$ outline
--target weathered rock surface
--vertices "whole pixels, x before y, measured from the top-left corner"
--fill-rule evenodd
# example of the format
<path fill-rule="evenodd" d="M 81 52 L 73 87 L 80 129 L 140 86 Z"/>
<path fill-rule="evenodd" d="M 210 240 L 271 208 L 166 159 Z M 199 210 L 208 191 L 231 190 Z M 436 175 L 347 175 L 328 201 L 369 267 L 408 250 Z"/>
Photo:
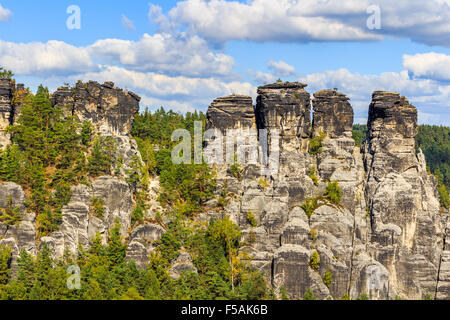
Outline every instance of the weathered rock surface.
<path fill-rule="evenodd" d="M 333 298 L 338 299 L 347 294 L 354 299 L 365 293 L 370 299 L 421 299 L 428 294 L 439 299 L 450 299 L 450 249 L 447 238 L 449 227 L 448 212 L 440 212 L 435 179 L 427 173 L 425 158 L 421 150 L 416 154 L 414 138 L 417 133 L 417 109 L 397 93 L 378 91 L 374 92 L 369 114 L 367 139 L 362 148 L 356 147 L 352 136 L 353 110 L 345 94 L 330 90 L 315 92 L 312 104 L 305 84 L 285 82 L 259 87 L 255 109 L 250 97 L 234 95 L 216 99 L 207 112 L 207 129 L 216 128 L 227 137 L 230 129 L 233 143 L 239 144 L 240 132 L 249 132 L 249 138 L 240 145 L 248 152 L 239 179 L 229 173 L 229 163 L 216 163 L 219 196 L 223 187 L 231 194 L 223 211 L 217 209 L 217 199 L 208 203 L 209 212 L 198 217 L 205 221 L 227 215 L 240 226 L 252 266 L 261 270 L 278 295 L 283 286 L 291 298 L 302 298 L 309 287 L 319 299 Z M 55 256 L 62 257 L 65 251 L 76 254 L 79 244 L 85 247 L 98 232 L 106 242 L 108 232 L 117 218 L 121 223 L 121 232 L 127 243 L 127 258 L 135 260 L 138 266 L 145 267 L 156 242 L 164 232 L 164 227 L 149 222 L 132 227 L 131 214 L 136 204 L 133 195 L 137 187 L 126 182 L 127 173 L 132 167 L 132 162 L 141 159 L 136 143 L 128 137 L 133 117 L 138 110 L 139 98 L 135 94 L 115 88 L 113 83 L 79 82 L 75 88 L 61 87 L 52 95 L 52 103 L 64 109 L 67 115 L 74 115 L 82 121 L 91 121 L 100 135 L 113 137 L 117 143 L 117 154 L 124 164 L 111 176 L 102 176 L 85 185 L 73 186 L 70 202 L 63 208 L 63 221 L 59 231 L 36 241 L 36 216 L 25 209 L 26 196 L 21 187 L 13 183 L 0 184 L 0 208 L 19 207 L 23 220 L 16 226 L 0 225 L 0 245 L 9 245 L 13 250 L 13 266 L 21 249 L 34 253 L 45 243 L 53 249 Z M 309 217 L 301 207 L 307 199 L 323 197 L 329 181 L 338 181 L 342 194 L 340 204 L 327 203 L 315 209 Z M 13 88 L 3 80 L 0 84 L 0 106 L 5 126 L 17 116 L 12 104 Z M 184 271 L 196 271 L 188 252 L 182 251 L 171 267 L 170 274 L 175 279 Z M 155 178 L 150 184 L 148 205 L 153 212 L 161 209 L 158 203 L 159 181 Z M 319 136 L 322 131 L 325 135 L 322 144 L 322 152 L 316 155 L 308 153 L 310 138 Z M 93 196 L 105 202 L 103 218 L 92 215 L 91 203 Z M 280 156 L 274 170 L 264 170 L 268 165 L 263 159 L 270 158 L 278 150 Z M 229 147 L 225 139 L 206 143 L 219 148 L 221 157 Z M 262 148 L 261 130 L 268 130 L 268 148 Z M 318 266 L 313 269 L 309 259 L 318 253 Z M 315 112 L 311 122 L 311 106 Z M 252 151 L 257 157 L 247 157 Z M 258 161 L 250 164 L 248 158 Z M 254 222 L 248 218 L 252 213 Z"/>
<path fill-rule="evenodd" d="M 119 88 L 115 87 L 113 82 L 106 82 L 102 85 L 94 81 L 90 81 L 86 83 L 78 82 L 74 89 L 67 87 L 61 87 L 54 93 L 52 101 L 54 105 L 57 105 L 66 110 L 66 114 L 70 114 L 76 116 L 81 121 L 91 121 L 95 126 L 97 131 L 105 135 L 111 134 L 118 135 L 125 135 L 130 132 L 132 123 L 134 116 L 139 110 L 139 105 L 140 97 L 132 92 L 126 92 Z"/>
<path fill-rule="evenodd" d="M 170 269 L 169 272 L 170 277 L 174 279 L 178 279 L 184 271 L 185 272 L 198 272 L 193 263 L 191 257 L 188 252 L 182 251 L 178 257 L 172 264 Z"/>
<path fill-rule="evenodd" d="M 281 137 L 281 149 L 288 151 L 300 150 L 305 147 L 302 138 L 308 138 L 310 134 L 310 114 L 311 110 L 310 97 L 309 93 L 304 88 L 308 85 L 296 82 L 283 82 L 263 86 L 258 88 L 258 95 L 256 107 L 256 121 L 259 128 L 268 130 L 269 134 L 274 130 L 279 130 Z"/>
<path fill-rule="evenodd" d="M 417 132 L 417 109 L 397 93 L 375 92 L 369 113 L 369 133 L 364 148 L 357 148 L 352 137 L 353 110 L 346 95 L 330 90 L 323 90 L 314 94 L 313 104 L 314 114 L 311 128 L 309 95 L 300 83 L 277 83 L 259 88 L 255 116 L 257 128 L 280 133 L 280 160 L 277 172 L 261 176 L 260 165 L 245 165 L 240 182 L 224 170 L 218 171 L 218 181 L 227 181 L 228 191 L 235 193 L 224 210 L 243 230 L 243 239 L 249 244 L 245 248 L 252 257 L 252 265 L 264 272 L 278 294 L 283 285 L 291 298 L 301 298 L 309 287 L 318 298 L 332 297 L 338 299 L 347 294 L 354 299 L 365 293 L 370 299 L 421 298 L 428 293 L 434 295 L 437 287 L 437 297 L 449 298 L 450 279 L 448 251 L 442 250 L 445 229 L 440 215 L 434 178 L 427 174 L 424 155 L 415 151 L 414 138 Z M 300 206 L 308 198 L 323 196 L 328 181 L 338 181 L 342 194 L 340 205 L 322 205 L 308 218 Z M 322 152 L 315 157 L 306 152 L 310 137 L 319 136 L 321 132 L 326 133 L 322 143 Z M 318 270 L 310 269 L 309 260 L 314 250 L 319 254 L 320 266 Z M 251 227 L 247 217 L 250 212 L 255 218 L 258 227 Z M 322 280 L 327 272 L 331 272 L 332 280 L 328 287 Z M 233 124 L 240 123 L 240 113 L 234 115 Z"/>
<path fill-rule="evenodd" d="M 0 79 L 0 146 L 4 147 L 9 144 L 10 139 L 10 135 L 5 131 L 8 126 L 11 125 L 14 118 L 14 112 L 12 100 L 13 100 L 13 91 L 14 89 L 12 81 L 8 79 Z"/>
<path fill-rule="evenodd" d="M 350 99 L 343 94 L 332 90 L 322 90 L 314 93 L 313 107 L 314 111 L 313 126 L 314 135 L 319 135 L 322 131 L 328 136 L 333 138 L 341 136 L 345 132 L 351 132 L 352 130 L 354 113 L 353 114 L 353 109 L 348 101 Z"/>

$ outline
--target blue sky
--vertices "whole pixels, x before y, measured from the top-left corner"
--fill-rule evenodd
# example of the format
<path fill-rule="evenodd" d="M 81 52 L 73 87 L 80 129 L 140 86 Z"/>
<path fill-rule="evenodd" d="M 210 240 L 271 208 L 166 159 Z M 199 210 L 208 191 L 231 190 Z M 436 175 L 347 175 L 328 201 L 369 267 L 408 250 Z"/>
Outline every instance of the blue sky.
<path fill-rule="evenodd" d="M 136 92 L 143 97 L 141 106 L 152 109 L 163 106 L 182 112 L 198 109 L 205 110 L 213 98 L 233 93 L 248 94 L 255 98 L 257 86 L 279 79 L 308 83 L 307 89 L 311 94 L 320 89 L 337 87 L 340 91 L 348 95 L 355 110 L 355 122 L 365 123 L 372 90 L 398 91 L 419 108 L 419 122 L 424 123 L 450 125 L 450 0 L 399 0 L 395 2 L 384 0 L 265 0 L 231 1 L 223 0 L 145 1 L 64 1 L 0 0 L 0 65 L 14 71 L 18 82 L 22 82 L 34 89 L 40 82 L 54 89 L 66 82 L 73 83 L 77 80 L 115 81 L 117 85 Z M 81 29 L 67 29 L 66 22 L 70 15 L 66 11 L 71 4 L 80 7 Z M 369 28 L 366 21 L 371 18 L 378 19 L 380 28 Z M 372 10 L 378 8 L 380 15 Z"/>

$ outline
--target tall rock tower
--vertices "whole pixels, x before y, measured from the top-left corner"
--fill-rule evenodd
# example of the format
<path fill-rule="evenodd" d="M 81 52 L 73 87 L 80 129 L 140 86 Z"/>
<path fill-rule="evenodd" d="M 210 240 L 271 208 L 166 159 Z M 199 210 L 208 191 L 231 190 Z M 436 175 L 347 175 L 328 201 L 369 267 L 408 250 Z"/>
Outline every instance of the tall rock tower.
<path fill-rule="evenodd" d="M 14 119 L 13 98 L 14 90 L 14 86 L 12 81 L 8 79 L 0 79 L 0 147 L 5 148 L 10 142 L 10 135 L 6 132 L 6 128 L 11 125 Z"/>
<path fill-rule="evenodd" d="M 420 151 L 416 153 L 414 139 L 417 133 L 417 109 L 409 103 L 407 99 L 394 92 L 375 91 L 373 95 L 372 102 L 369 108 L 368 135 L 364 148 L 364 162 L 367 176 L 366 187 L 366 196 L 371 219 L 371 231 L 368 251 L 372 257 L 383 264 L 390 272 L 390 287 L 399 295 L 421 300 L 425 294 L 435 295 L 436 291 L 443 237 L 442 232 L 443 223 L 439 211 L 439 203 L 436 191 L 436 183 L 434 178 L 427 174 L 424 155 Z"/>

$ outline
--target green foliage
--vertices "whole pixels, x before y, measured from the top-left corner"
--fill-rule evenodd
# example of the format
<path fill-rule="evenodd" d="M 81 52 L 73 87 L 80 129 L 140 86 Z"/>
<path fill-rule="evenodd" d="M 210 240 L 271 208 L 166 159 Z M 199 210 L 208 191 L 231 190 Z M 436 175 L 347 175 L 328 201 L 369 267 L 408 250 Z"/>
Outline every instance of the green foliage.
<path fill-rule="evenodd" d="M 328 267 L 322 279 L 324 284 L 329 288 L 330 288 L 332 282 L 333 276 L 332 272 L 331 272 Z"/>
<path fill-rule="evenodd" d="M 310 139 L 309 148 L 309 153 L 312 155 L 316 155 L 322 153 L 322 143 L 325 138 L 325 134 L 324 132 L 320 132 L 319 136 L 314 137 Z"/>
<path fill-rule="evenodd" d="M 355 300 L 370 300 L 367 294 L 365 293 L 361 293 L 360 296 Z"/>
<path fill-rule="evenodd" d="M 355 300 L 369 300 L 369 298 L 367 294 L 365 293 L 361 293 L 361 295 Z"/>
<path fill-rule="evenodd" d="M 284 286 L 281 286 L 280 290 L 281 300 L 290 300 L 289 295 L 288 295 Z"/>
<path fill-rule="evenodd" d="M 259 187 L 264 190 L 265 189 L 269 186 L 268 181 L 266 179 L 260 178 L 258 181 Z"/>
<path fill-rule="evenodd" d="M 11 261 L 11 249 L 8 247 L 4 246 L 0 246 L 0 291 L 2 285 L 6 285 L 8 283 L 11 271 L 10 265 Z"/>
<path fill-rule="evenodd" d="M 250 224 L 253 227 L 257 227 L 257 222 L 255 216 L 252 211 L 249 211 L 247 215 L 247 220 Z"/>
<path fill-rule="evenodd" d="M 98 197 L 93 197 L 91 198 L 90 209 L 90 214 L 100 219 L 102 219 L 104 218 L 105 210 L 105 204 L 104 200 Z"/>
<path fill-rule="evenodd" d="M 353 129 L 352 134 L 353 138 L 355 141 L 355 145 L 359 147 L 361 147 L 366 138 L 367 130 L 367 126 L 365 125 L 353 125 Z"/>
<path fill-rule="evenodd" d="M 230 166 L 229 171 L 230 175 L 235 178 L 239 180 L 239 182 L 242 178 L 242 174 L 243 170 L 241 166 L 239 164 L 235 158 L 234 164 Z"/>
<path fill-rule="evenodd" d="M 314 211 L 324 204 L 318 201 L 322 200 L 321 199 L 321 197 L 317 197 L 315 198 L 306 198 L 305 203 L 302 204 L 301 207 L 305 212 L 309 219 L 313 215 Z"/>
<path fill-rule="evenodd" d="M 309 233 L 309 236 L 312 241 L 316 241 L 317 239 L 317 230 L 315 229 L 311 229 Z"/>
<path fill-rule="evenodd" d="M 319 184 L 319 178 L 315 175 L 317 174 L 315 166 L 312 166 L 310 167 L 309 176 L 312 180 L 314 184 L 314 185 L 318 186 Z"/>
<path fill-rule="evenodd" d="M 84 122 L 83 122 L 81 134 L 81 140 L 82 144 L 89 147 L 93 137 L 93 127 L 91 122 L 87 121 L 86 121 Z"/>
<path fill-rule="evenodd" d="M 205 127 L 206 117 L 203 113 L 188 113 L 184 116 L 172 111 L 167 112 L 162 108 L 152 113 L 147 110 L 142 114 L 136 116 L 132 130 L 132 135 L 136 138 L 145 166 L 143 171 L 153 175 L 156 174 L 160 176 L 161 192 L 159 198 L 160 202 L 171 207 L 173 212 L 181 213 L 187 216 L 193 216 L 198 212 L 203 210 L 203 205 L 214 196 L 213 192 L 216 184 L 214 174 L 206 163 L 198 164 L 183 164 L 177 165 L 172 162 L 171 155 L 171 148 L 176 144 L 171 139 L 172 132 L 177 129 L 187 129 L 194 137 L 194 121 L 201 121 Z"/>
<path fill-rule="evenodd" d="M 311 255 L 309 260 L 309 264 L 310 268 L 314 270 L 314 271 L 318 271 L 320 267 L 320 257 L 317 251 L 314 251 Z"/>
<path fill-rule="evenodd" d="M 136 207 L 132 212 L 131 216 L 132 220 L 132 224 L 139 223 L 143 221 L 145 214 L 145 207 L 143 204 L 139 203 L 136 206 Z"/>
<path fill-rule="evenodd" d="M 441 184 L 438 188 L 438 192 L 441 206 L 446 208 L 449 209 L 450 207 L 450 201 L 449 194 L 444 184 Z"/>
<path fill-rule="evenodd" d="M 0 67 L 0 79 L 11 79 L 14 77 L 14 73 L 13 75 L 12 71 L 5 69 L 2 67 Z"/>
<path fill-rule="evenodd" d="M 341 296 L 340 300 L 350 300 L 350 298 L 348 294 L 346 293 L 342 298 Z"/>
<path fill-rule="evenodd" d="M 340 187 L 338 181 L 333 181 L 335 182 L 329 182 L 325 191 L 324 196 L 328 199 L 333 203 L 338 205 L 340 203 L 341 199 L 342 192 Z"/>
<path fill-rule="evenodd" d="M 92 177 L 97 177 L 101 175 L 111 175 L 111 168 L 116 162 L 116 157 L 117 145 L 115 140 L 111 137 L 99 137 L 95 139 L 91 153 L 88 158 L 87 170 Z"/>
<path fill-rule="evenodd" d="M 441 184 L 444 184 L 449 191 L 450 187 L 450 128 L 448 127 L 440 126 L 420 125 L 418 128 L 418 133 L 416 137 L 416 149 L 420 148 L 423 152 L 425 156 L 427 164 L 431 172 L 437 176 Z"/>
<path fill-rule="evenodd" d="M 85 180 L 84 155 L 86 147 L 82 142 L 82 127 L 78 120 L 71 116 L 65 117 L 62 108 L 52 106 L 48 89 L 40 86 L 35 95 L 29 93 L 21 98 L 22 107 L 20 115 L 15 124 L 7 129 L 12 136 L 12 144 L 0 153 L 0 179 L 4 181 L 10 181 L 20 184 L 28 195 L 27 202 L 27 208 L 37 214 L 37 225 L 39 236 L 46 235 L 57 230 L 61 220 L 61 208 L 68 203 L 70 196 L 70 185 L 80 182 Z M 17 211 L 12 216 L 18 216 Z M 13 212 L 7 212 L 8 217 Z"/>
<path fill-rule="evenodd" d="M 424 296 L 424 300 L 433 300 L 432 295 L 430 293 L 426 293 Z"/>
<path fill-rule="evenodd" d="M 3 209 L 0 209 L 0 222 L 6 225 L 10 226 L 14 225 L 18 225 L 21 221 L 22 220 L 21 215 L 20 208 L 18 207 L 13 208 L 12 196 L 11 195 L 8 197 L 8 201 L 7 208 Z"/>
<path fill-rule="evenodd" d="M 109 259 L 113 265 L 119 265 L 123 263 L 125 259 L 126 253 L 126 246 L 122 243 L 122 239 L 120 234 L 120 230 L 121 226 L 117 217 L 114 224 L 114 227 L 110 230 L 109 234 L 108 247 L 106 251 L 106 255 Z"/>
<path fill-rule="evenodd" d="M 310 288 L 308 288 L 305 293 L 303 297 L 303 300 L 316 300 L 316 296 L 315 298 L 314 294 Z"/>

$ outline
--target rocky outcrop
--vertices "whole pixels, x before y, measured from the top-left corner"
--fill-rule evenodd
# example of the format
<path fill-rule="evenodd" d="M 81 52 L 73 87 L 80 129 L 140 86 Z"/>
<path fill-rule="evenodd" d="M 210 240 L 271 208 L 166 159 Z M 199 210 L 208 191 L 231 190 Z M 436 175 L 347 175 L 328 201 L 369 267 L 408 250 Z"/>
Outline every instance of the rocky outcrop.
<path fill-rule="evenodd" d="M 4 147 L 9 144 L 10 139 L 10 135 L 6 132 L 6 128 L 11 125 L 14 118 L 14 112 L 12 100 L 13 100 L 13 93 L 14 87 L 12 81 L 8 79 L 0 79 L 0 146 Z"/>
<path fill-rule="evenodd" d="M 63 108 L 67 114 L 75 115 L 81 121 L 91 121 L 94 125 L 99 133 L 106 135 L 110 134 L 119 135 L 126 135 L 131 131 L 131 127 L 134 116 L 139 110 L 139 105 L 140 97 L 130 91 L 126 92 L 119 88 L 115 87 L 113 82 L 106 82 L 102 85 L 94 81 L 90 81 L 86 83 L 78 82 L 74 88 L 64 87 L 60 87 L 54 94 L 52 98 L 52 103 Z"/>
<path fill-rule="evenodd" d="M 0 184 L 0 211 L 14 209 L 19 209 L 20 215 L 20 222 L 14 225 L 8 225 L 0 223 L 0 246 L 9 246 L 12 250 L 12 259 L 11 264 L 13 272 L 15 273 L 17 269 L 17 258 L 21 251 L 24 250 L 31 254 L 36 254 L 37 250 L 36 239 L 36 231 L 35 224 L 36 216 L 32 213 L 27 213 L 25 204 L 26 200 L 26 196 L 21 186 L 11 182 Z"/>
<path fill-rule="evenodd" d="M 304 84 L 284 82 L 259 87 L 255 108 L 250 97 L 234 95 L 214 100 L 207 113 L 207 129 L 213 129 L 205 146 L 221 157 L 229 150 L 239 152 L 239 140 L 246 151 L 241 163 L 242 170 L 238 176 L 231 174 L 230 165 L 235 161 L 214 163 L 218 185 L 217 199 L 226 188 L 229 194 L 224 209 L 217 209 L 218 200 L 211 200 L 207 205 L 208 211 L 197 218 L 206 221 L 228 215 L 242 230 L 243 249 L 251 256 L 251 265 L 262 271 L 267 281 L 279 295 L 283 287 L 291 298 L 301 299 L 309 288 L 320 299 L 338 299 L 346 295 L 354 299 L 365 293 L 370 299 L 420 299 L 428 294 L 439 299 L 450 299 L 450 248 L 448 244 L 448 212 L 440 212 L 435 179 L 427 173 L 424 153 L 415 150 L 414 138 L 417 133 L 417 109 L 398 93 L 375 91 L 369 110 L 367 138 L 362 148 L 357 147 L 352 137 L 353 111 L 348 98 L 344 94 L 331 90 L 315 92 L 312 102 Z M 21 187 L 13 183 L 0 184 L 0 208 L 18 207 L 21 214 L 21 222 L 13 226 L 0 225 L 0 245 L 9 245 L 13 250 L 13 265 L 20 250 L 24 249 L 34 254 L 46 243 L 58 258 L 66 252 L 77 253 L 79 243 L 86 248 L 97 233 L 106 241 L 108 232 L 118 218 L 127 247 L 127 259 L 134 260 L 139 267 L 145 267 L 149 256 L 165 230 L 148 215 L 148 221 L 138 226 L 131 226 L 131 214 L 136 205 L 134 197 L 138 186 L 126 182 L 127 172 L 132 169 L 132 163 L 141 159 L 136 143 L 128 137 L 133 117 L 138 110 L 139 98 L 135 94 L 115 88 L 113 83 L 100 84 L 92 82 L 77 84 L 75 88 L 61 87 L 52 95 L 52 104 L 83 121 L 92 121 L 97 133 L 114 138 L 122 165 L 114 171 L 115 176 L 101 176 L 86 185 L 73 186 L 70 201 L 62 210 L 62 225 L 58 231 L 40 239 L 36 237 L 36 216 L 26 211 L 26 196 Z M 8 123 L 14 122 L 19 105 L 12 103 L 13 89 L 3 80 L 0 84 L 0 111 Z M 175 279 L 183 272 L 196 271 L 191 257 L 184 250 L 171 265 L 170 276 Z M 324 197 L 329 181 L 337 181 L 341 191 L 340 203 L 334 203 Z M 148 194 L 150 210 L 161 210 L 157 200 L 160 181 L 153 179 Z M 91 209 L 92 198 L 102 199 L 104 205 L 103 216 L 96 216 Z M 320 141 L 320 150 L 315 153 L 309 152 L 310 143 Z M 262 161 L 275 154 L 278 158 L 271 170 L 266 170 L 272 163 Z M 303 204 L 318 201 L 312 210 Z M 269 144 L 264 146 L 264 133 Z M 314 112 L 311 122 L 311 107 Z"/>
<path fill-rule="evenodd" d="M 91 81 L 85 84 L 80 82 L 73 88 L 67 86 L 61 87 L 51 96 L 51 105 L 63 109 L 65 116 L 75 116 L 81 121 L 90 121 L 94 126 L 95 133 L 112 138 L 115 144 L 117 164 L 113 171 L 115 176 L 101 176 L 85 184 L 72 186 L 70 202 L 62 208 L 62 222 L 58 230 L 46 237 L 38 237 L 36 227 L 36 215 L 26 208 L 26 195 L 20 186 L 13 183 L 0 184 L 0 210 L 20 208 L 21 222 L 15 225 L 0 224 L 0 245 L 7 245 L 13 248 L 13 270 L 18 256 L 23 249 L 34 255 L 45 244 L 51 248 L 55 258 L 61 258 L 65 253 L 76 254 L 80 245 L 87 250 L 95 234 L 100 234 L 103 242 L 107 241 L 108 233 L 117 219 L 120 223 L 123 239 L 131 238 L 128 242 L 129 250 L 128 254 L 144 266 L 148 258 L 151 243 L 148 232 L 142 232 L 143 225 L 132 231 L 131 214 L 136 205 L 134 194 L 141 191 L 139 186 L 126 182 L 131 169 L 136 170 L 133 163 L 142 161 L 136 142 L 129 137 L 133 119 L 139 108 L 139 97 L 131 92 L 127 92 L 115 87 L 110 81 L 102 85 Z M 4 120 L 0 125 L 0 131 L 17 121 L 20 111 L 28 92 L 23 85 L 14 86 L 12 81 L 2 79 L 0 83 L 0 113 Z M 150 210 L 160 207 L 156 199 L 159 182 L 156 178 L 151 184 L 148 197 Z M 93 199 L 98 199 L 102 204 L 102 215 L 98 217 L 93 210 Z M 154 225 L 153 240 L 159 239 L 163 232 L 163 228 Z M 10 143 L 8 134 L 0 135 L 3 139 L 0 144 L 6 145 Z M 137 243 L 145 246 L 145 252 L 133 251 Z M 141 260 L 137 259 L 141 253 Z"/>
<path fill-rule="evenodd" d="M 310 133 L 310 114 L 311 110 L 310 97 L 309 93 L 303 89 L 308 85 L 296 82 L 282 82 L 266 85 L 258 88 L 258 95 L 256 107 L 256 120 L 259 128 L 268 130 L 270 134 L 274 130 L 279 130 L 281 137 L 281 147 L 285 150 L 305 150 L 305 145 L 302 140 L 309 137 Z"/>
<path fill-rule="evenodd" d="M 191 258 L 190 254 L 183 250 L 182 250 L 179 256 L 173 262 L 169 271 L 169 276 L 173 279 L 179 279 L 183 272 L 197 272 L 197 270 L 194 265 Z"/>
<path fill-rule="evenodd" d="M 220 130 L 235 129 L 249 129 L 255 126 L 255 113 L 251 97 L 239 95 L 232 95 L 229 96 L 218 98 L 213 101 L 207 111 L 207 129 L 216 128 Z"/>
<path fill-rule="evenodd" d="M 367 174 L 366 191 L 371 218 L 371 237 L 368 248 L 369 253 L 389 270 L 391 291 L 398 295 L 418 299 L 423 298 L 426 294 L 435 295 L 442 247 L 442 224 L 436 192 L 436 183 L 432 177 L 427 174 L 424 158 L 421 152 L 416 155 L 414 138 L 417 133 L 417 109 L 397 93 L 376 91 L 373 95 L 373 99 L 369 108 L 368 137 L 364 147 L 364 160 Z"/>
<path fill-rule="evenodd" d="M 353 120 L 354 116 L 353 109 L 349 102 L 349 98 L 343 94 L 332 90 L 322 90 L 314 93 L 313 107 L 314 111 L 313 126 L 313 131 L 315 136 L 319 136 L 322 131 L 328 136 L 333 138 L 342 136 L 346 132 L 352 132 Z"/>
<path fill-rule="evenodd" d="M 255 114 L 257 128 L 280 133 L 278 171 L 263 175 L 256 165 L 245 165 L 240 182 L 223 170 L 218 172 L 218 181 L 227 181 L 228 191 L 235 193 L 224 210 L 243 230 L 243 239 L 249 245 L 244 248 L 252 257 L 252 265 L 263 272 L 278 293 L 283 286 L 292 298 L 301 298 L 309 287 L 318 298 L 332 297 L 338 299 L 347 294 L 354 299 L 365 293 L 370 299 L 392 299 L 396 297 L 419 299 L 428 294 L 449 298 L 448 251 L 442 251 L 444 236 L 443 219 L 440 215 L 434 178 L 427 174 L 424 155 L 415 151 L 414 138 L 417 132 L 417 109 L 397 93 L 375 92 L 369 112 L 368 137 L 363 149 L 356 147 L 352 136 L 353 110 L 345 94 L 330 90 L 315 92 L 312 104 L 314 111 L 312 125 L 310 119 L 310 98 L 302 83 L 277 83 L 259 88 Z M 325 204 L 315 209 L 309 218 L 301 207 L 307 199 L 317 199 L 324 194 L 328 181 L 337 181 L 341 189 L 340 205 Z M 317 155 L 308 154 L 309 138 L 321 137 L 321 148 Z M 317 253 L 319 267 L 311 268 L 310 258 Z M 251 226 L 247 217 L 251 212 L 258 226 Z M 233 125 L 240 123 L 241 112 L 233 116 Z M 221 113 L 213 103 L 211 116 Z M 331 275 L 332 280 L 323 280 Z M 217 119 L 210 119 L 213 124 Z"/>

